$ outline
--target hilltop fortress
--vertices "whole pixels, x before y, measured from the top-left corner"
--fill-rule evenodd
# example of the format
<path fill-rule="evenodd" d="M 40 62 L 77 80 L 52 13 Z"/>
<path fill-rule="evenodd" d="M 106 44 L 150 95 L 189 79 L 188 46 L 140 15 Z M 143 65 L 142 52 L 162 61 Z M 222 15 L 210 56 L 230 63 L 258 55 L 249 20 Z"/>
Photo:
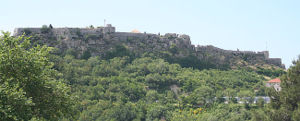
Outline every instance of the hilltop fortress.
<path fill-rule="evenodd" d="M 32 40 L 40 44 L 46 44 L 53 47 L 59 48 L 60 53 L 66 52 L 71 49 L 76 51 L 78 57 L 83 56 L 83 54 L 88 53 L 92 56 L 98 56 L 103 57 L 109 52 L 115 49 L 116 46 L 123 46 L 130 51 L 135 53 L 137 57 L 145 53 L 150 53 L 161 52 L 159 53 L 169 52 L 176 57 L 194 56 L 200 60 L 208 60 L 219 65 L 226 64 L 233 66 L 241 66 L 246 64 L 251 65 L 260 65 L 267 64 L 276 66 L 282 68 L 284 68 L 280 58 L 269 58 L 269 52 L 267 51 L 258 52 L 246 51 L 239 51 L 225 50 L 212 46 L 196 46 L 192 44 L 189 35 L 180 35 L 173 33 L 168 33 L 164 35 L 156 34 L 145 33 L 125 32 L 117 32 L 115 28 L 112 25 L 108 24 L 104 27 L 90 28 L 54 28 L 50 27 L 34 28 L 16 28 L 14 32 L 14 36 L 19 36 L 25 33 L 26 36 L 32 36 Z"/>

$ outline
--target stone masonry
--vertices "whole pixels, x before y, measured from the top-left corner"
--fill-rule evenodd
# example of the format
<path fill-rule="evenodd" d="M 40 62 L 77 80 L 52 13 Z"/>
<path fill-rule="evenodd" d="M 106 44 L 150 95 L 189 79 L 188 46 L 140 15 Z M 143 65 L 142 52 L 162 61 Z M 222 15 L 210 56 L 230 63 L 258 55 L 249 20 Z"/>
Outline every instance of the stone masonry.
<path fill-rule="evenodd" d="M 181 50 L 176 56 L 184 56 L 188 54 L 196 55 L 200 59 L 204 59 L 208 58 L 212 59 L 217 63 L 229 63 L 238 59 L 243 60 L 250 64 L 260 63 L 264 63 L 274 65 L 279 67 L 284 68 L 280 58 L 269 58 L 269 52 L 267 51 L 258 52 L 246 51 L 239 51 L 225 50 L 212 46 L 196 46 L 192 44 L 189 35 L 179 35 L 175 33 L 168 33 L 164 35 L 157 34 L 143 33 L 121 32 L 116 32 L 116 28 L 109 24 L 105 27 L 91 28 L 16 28 L 14 32 L 14 36 L 19 36 L 25 33 L 28 36 L 32 36 L 32 39 L 41 44 L 46 44 L 49 46 L 55 47 L 60 49 L 60 51 L 65 51 L 71 48 L 76 50 L 80 52 L 81 55 L 85 51 L 90 51 L 92 56 L 103 56 L 107 52 L 113 49 L 114 45 L 124 45 L 128 49 L 137 53 L 142 54 L 145 52 L 163 51 L 167 51 L 173 46 L 175 46 Z"/>

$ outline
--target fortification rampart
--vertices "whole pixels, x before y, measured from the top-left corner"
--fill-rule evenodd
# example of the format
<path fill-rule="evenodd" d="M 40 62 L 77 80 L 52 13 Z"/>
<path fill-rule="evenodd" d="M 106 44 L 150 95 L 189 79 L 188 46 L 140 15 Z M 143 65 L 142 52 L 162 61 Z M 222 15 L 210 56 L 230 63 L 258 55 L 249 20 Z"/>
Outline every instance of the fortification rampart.
<path fill-rule="evenodd" d="M 258 56 L 262 58 L 267 59 L 269 58 L 269 51 L 261 51 L 257 52 L 253 51 L 243 51 L 235 50 L 237 51 L 231 50 L 226 50 L 215 47 L 211 45 L 205 46 L 201 46 L 199 45 L 194 49 L 198 52 L 205 52 L 220 53 L 225 54 L 240 55 L 251 55 Z"/>
<path fill-rule="evenodd" d="M 270 64 L 275 65 L 284 68 L 286 67 L 282 64 L 282 62 L 280 58 L 269 58 L 269 51 L 262 51 L 258 52 L 252 51 L 243 51 L 235 50 L 237 51 L 231 50 L 226 50 L 215 47 L 210 45 L 206 46 L 202 46 L 198 45 L 195 49 L 197 53 L 200 57 L 209 55 L 212 58 L 214 58 L 215 56 L 216 60 L 214 61 L 221 61 L 223 62 L 227 60 L 227 61 L 231 61 L 235 60 L 239 58 L 252 64 L 254 64 L 260 61 L 264 61 L 268 64 Z"/>
<path fill-rule="evenodd" d="M 50 33 L 55 36 L 66 35 L 72 35 L 72 33 L 81 34 L 94 34 L 98 35 L 114 33 L 116 31 L 114 26 L 113 28 L 109 23 L 106 27 L 90 28 L 66 28 L 68 27 L 62 28 L 57 28 L 47 27 L 45 26 L 41 28 L 17 28 L 14 30 L 14 34 L 15 36 L 18 35 L 25 33 L 28 34 L 32 33 L 41 34 L 48 34 Z"/>
<path fill-rule="evenodd" d="M 116 32 L 116 29 L 110 25 L 105 26 L 107 27 L 91 28 L 54 28 L 50 27 L 36 28 L 16 28 L 13 36 L 18 36 L 24 33 L 29 36 L 33 36 L 41 43 L 47 44 L 58 48 L 62 51 L 72 48 L 79 51 L 81 55 L 86 51 L 90 51 L 92 55 L 104 55 L 108 51 L 112 50 L 115 45 L 125 45 L 129 49 L 137 52 L 138 53 L 150 52 L 159 51 L 166 51 L 175 46 L 180 50 L 175 56 L 183 56 L 193 54 L 199 58 L 197 59 L 209 59 L 221 64 L 228 63 L 237 59 L 242 59 L 250 64 L 254 64 L 258 62 L 263 62 L 281 67 L 284 67 L 281 62 L 281 58 L 269 58 L 269 51 L 256 52 L 252 51 L 226 50 L 222 49 L 212 46 L 196 46 L 191 44 L 190 36 L 186 35 L 181 35 L 174 33 L 166 33 L 165 35 L 146 33 L 120 32 Z"/>

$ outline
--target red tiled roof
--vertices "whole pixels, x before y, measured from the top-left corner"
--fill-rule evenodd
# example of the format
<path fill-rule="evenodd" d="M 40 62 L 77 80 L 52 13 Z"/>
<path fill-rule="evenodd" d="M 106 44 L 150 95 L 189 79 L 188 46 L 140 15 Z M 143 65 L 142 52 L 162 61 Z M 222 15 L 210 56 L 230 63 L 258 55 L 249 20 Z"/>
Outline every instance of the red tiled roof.
<path fill-rule="evenodd" d="M 280 83 L 282 81 L 278 78 L 276 78 L 274 79 L 267 82 L 269 83 Z"/>

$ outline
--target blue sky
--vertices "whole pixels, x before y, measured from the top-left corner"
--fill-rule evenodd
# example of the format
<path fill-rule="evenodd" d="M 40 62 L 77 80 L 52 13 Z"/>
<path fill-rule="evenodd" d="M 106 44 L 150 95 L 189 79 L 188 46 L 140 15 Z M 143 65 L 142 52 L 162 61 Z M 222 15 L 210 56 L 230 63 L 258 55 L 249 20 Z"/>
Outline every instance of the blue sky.
<path fill-rule="evenodd" d="M 238 49 L 242 50 L 259 51 L 270 50 L 270 57 L 282 58 L 287 67 L 291 66 L 291 61 L 297 58 L 300 53 L 300 0 L 114 0 L 6 0 L 1 2 L 0 30 L 11 31 L 17 27 L 40 27 L 44 24 L 51 24 L 55 27 L 85 27 L 91 25 L 98 26 L 102 26 L 104 18 L 109 23 L 116 27 L 117 31 L 130 31 L 134 29 L 149 33 L 171 33 L 186 34 L 190 35 L 193 44 L 206 45 L 213 45 L 220 48 L 234 50 Z"/>

